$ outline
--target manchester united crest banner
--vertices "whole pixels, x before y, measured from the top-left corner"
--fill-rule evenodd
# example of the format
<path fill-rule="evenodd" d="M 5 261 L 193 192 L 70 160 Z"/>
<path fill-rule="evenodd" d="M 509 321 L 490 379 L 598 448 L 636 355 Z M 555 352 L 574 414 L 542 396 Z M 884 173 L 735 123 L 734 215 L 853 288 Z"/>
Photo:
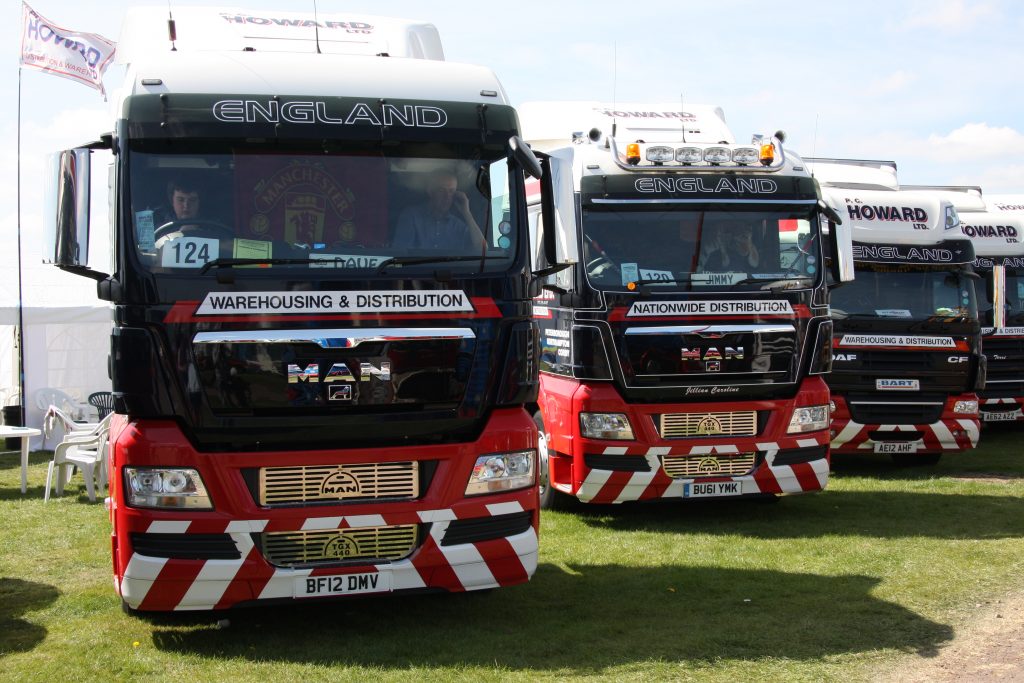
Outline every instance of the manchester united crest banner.
<path fill-rule="evenodd" d="M 240 231 L 248 238 L 260 240 L 280 240 L 313 248 L 337 246 L 379 247 L 386 242 L 388 231 L 388 214 L 385 196 L 386 168 L 384 159 L 358 157 L 297 159 L 290 157 L 264 156 L 238 157 L 235 176 L 237 201 L 236 214 Z"/>

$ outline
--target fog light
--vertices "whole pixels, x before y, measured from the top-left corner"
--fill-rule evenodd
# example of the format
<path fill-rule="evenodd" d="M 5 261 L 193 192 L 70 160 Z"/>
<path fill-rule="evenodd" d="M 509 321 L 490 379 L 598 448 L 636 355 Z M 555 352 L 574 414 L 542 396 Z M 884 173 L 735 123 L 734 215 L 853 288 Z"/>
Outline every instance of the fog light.
<path fill-rule="evenodd" d="M 128 503 L 132 507 L 184 509 L 212 509 L 213 507 L 201 477 L 196 469 L 176 468 L 126 467 L 124 471 Z"/>
<path fill-rule="evenodd" d="M 531 450 L 517 452 L 493 454 L 478 457 L 474 466 L 465 491 L 466 496 L 521 489 L 535 485 L 535 470 L 536 452 Z"/>

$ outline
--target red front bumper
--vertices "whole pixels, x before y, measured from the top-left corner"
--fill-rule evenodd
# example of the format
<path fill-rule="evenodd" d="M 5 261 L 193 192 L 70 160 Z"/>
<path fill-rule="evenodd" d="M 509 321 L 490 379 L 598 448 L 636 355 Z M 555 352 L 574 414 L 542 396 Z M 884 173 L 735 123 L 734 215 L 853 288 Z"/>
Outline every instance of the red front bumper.
<path fill-rule="evenodd" d="M 521 490 L 466 498 L 464 492 L 474 462 L 482 454 L 536 449 L 536 429 L 523 409 L 496 410 L 479 439 L 472 443 L 437 446 L 258 453 L 196 453 L 173 421 L 144 421 L 119 423 L 113 441 L 111 479 L 114 572 L 117 589 L 130 608 L 144 610 L 223 609 L 243 602 L 424 589 L 462 591 L 504 586 L 527 581 L 535 571 L 537 560 L 537 490 L 532 486 Z M 282 507 L 259 506 L 244 475 L 266 467 L 328 465 L 432 460 L 433 475 L 424 494 L 416 499 Z M 379 529 L 399 525 L 416 525 L 417 541 L 412 553 L 402 559 L 361 564 L 355 559 L 274 566 L 263 553 L 261 537 L 276 532 L 325 532 L 332 537 L 340 529 Z M 192 467 L 200 472 L 215 508 L 211 511 L 158 511 L 128 507 L 125 502 L 124 466 Z M 233 557 L 188 557 L 202 552 L 209 539 L 222 551 L 234 549 Z M 162 550 L 146 554 L 136 551 L 134 540 Z M 467 533 L 463 520 L 474 520 L 476 536 Z M 460 537 L 448 535 L 458 527 Z"/>
<path fill-rule="evenodd" d="M 542 374 L 540 402 L 547 436 L 551 485 L 586 502 L 609 503 L 660 498 L 710 497 L 735 495 L 796 493 L 819 490 L 826 487 L 829 469 L 827 429 L 801 434 L 786 434 L 794 407 L 829 405 L 829 392 L 823 381 L 817 377 L 805 379 L 796 395 L 792 399 L 734 402 L 660 404 L 627 404 L 611 384 L 591 383 Z M 658 415 L 666 413 L 730 413 L 736 411 L 756 411 L 768 418 L 756 436 L 726 436 L 662 439 L 657 427 Z M 581 412 L 625 413 L 633 427 L 634 441 L 598 440 L 582 437 L 579 417 Z M 675 456 L 699 457 L 703 476 L 670 476 L 663 467 L 664 458 Z M 715 471 L 736 454 L 753 454 L 753 465 L 741 474 L 716 475 Z"/>

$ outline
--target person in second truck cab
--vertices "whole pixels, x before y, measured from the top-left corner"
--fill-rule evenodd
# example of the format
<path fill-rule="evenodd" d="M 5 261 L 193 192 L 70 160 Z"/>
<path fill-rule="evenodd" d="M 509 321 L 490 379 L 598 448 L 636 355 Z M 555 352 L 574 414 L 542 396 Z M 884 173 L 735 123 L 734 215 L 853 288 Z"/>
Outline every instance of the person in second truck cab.
<path fill-rule="evenodd" d="M 393 243 L 393 245 L 416 249 L 443 250 L 447 252 L 467 252 L 479 251 L 483 244 L 483 235 L 471 211 L 467 194 L 458 189 L 458 177 L 452 170 L 440 169 L 432 172 L 428 178 L 427 201 L 404 208 L 399 217 Z"/>

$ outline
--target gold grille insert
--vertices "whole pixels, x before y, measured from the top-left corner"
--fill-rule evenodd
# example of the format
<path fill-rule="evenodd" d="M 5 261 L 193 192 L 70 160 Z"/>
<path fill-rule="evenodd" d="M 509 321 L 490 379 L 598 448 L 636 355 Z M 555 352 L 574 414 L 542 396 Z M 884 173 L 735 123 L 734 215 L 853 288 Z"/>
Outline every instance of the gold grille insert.
<path fill-rule="evenodd" d="M 668 455 L 663 456 L 662 466 L 667 475 L 674 478 L 694 478 L 745 475 L 755 466 L 755 453 L 741 453 L 735 454 Z"/>
<path fill-rule="evenodd" d="M 691 413 L 661 414 L 659 421 L 659 430 L 661 437 L 665 439 L 710 436 L 717 435 L 742 436 L 755 436 L 757 427 L 757 411 L 746 411 L 744 412 Z"/>
<path fill-rule="evenodd" d="M 263 552 L 268 562 L 276 566 L 290 567 L 300 565 L 335 563 L 353 560 L 372 561 L 390 561 L 402 559 L 412 553 L 415 548 L 417 539 L 417 524 L 409 525 L 305 531 L 271 532 L 263 534 Z"/>
<path fill-rule="evenodd" d="M 259 504 L 267 506 L 283 506 L 314 502 L 326 502 L 354 499 L 412 499 L 417 497 L 419 488 L 419 462 L 399 462 L 262 468 L 259 473 Z"/>

